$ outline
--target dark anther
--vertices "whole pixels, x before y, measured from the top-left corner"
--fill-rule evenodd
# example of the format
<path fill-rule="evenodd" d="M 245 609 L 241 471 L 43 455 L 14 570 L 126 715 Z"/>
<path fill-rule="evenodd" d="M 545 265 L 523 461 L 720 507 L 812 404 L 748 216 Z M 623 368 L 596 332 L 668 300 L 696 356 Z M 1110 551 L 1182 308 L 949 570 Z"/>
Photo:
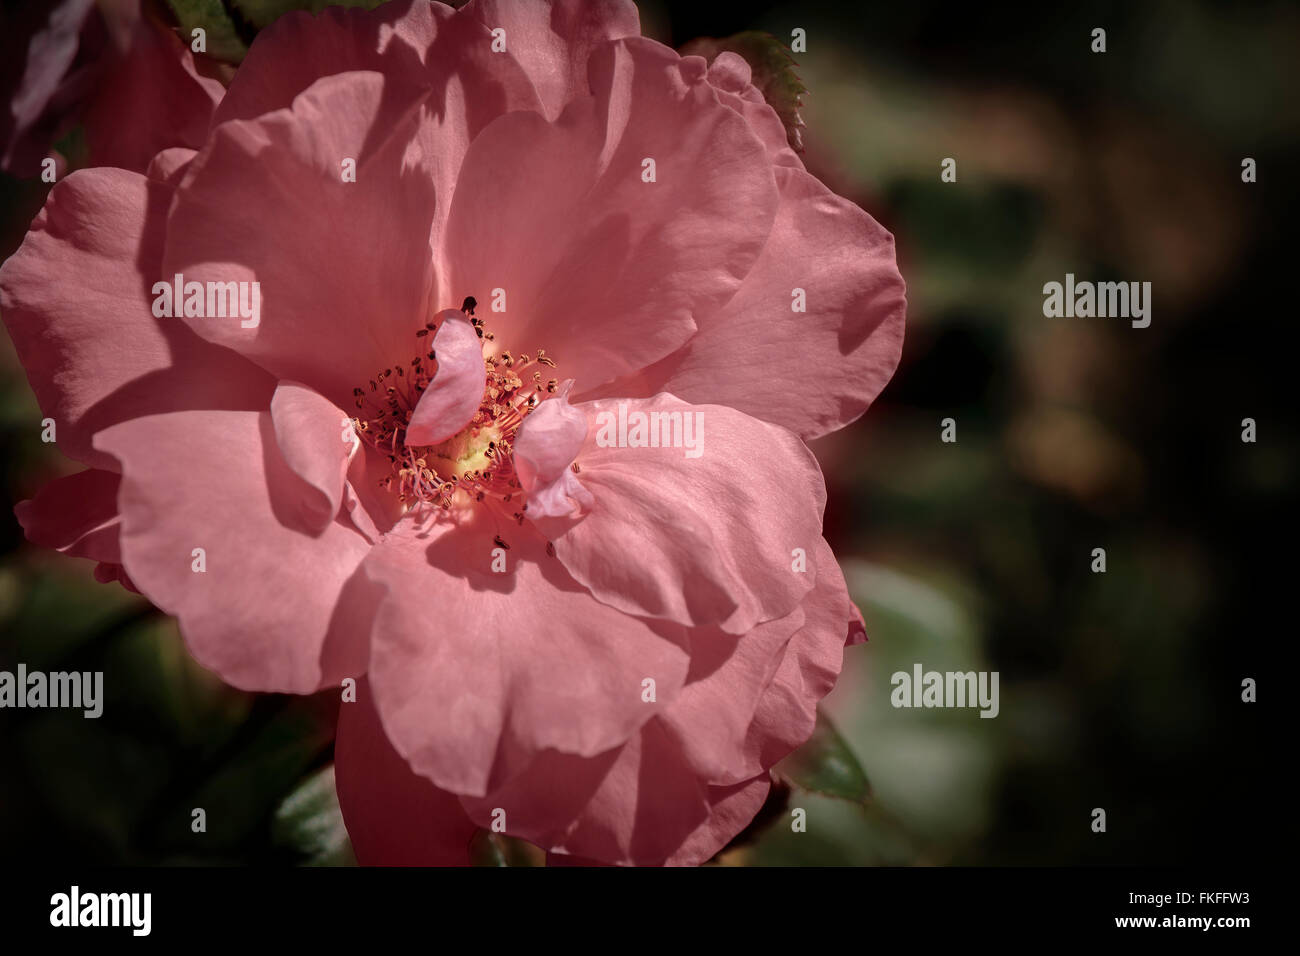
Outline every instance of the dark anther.
<path fill-rule="evenodd" d="M 460 310 L 468 315 L 473 315 L 477 304 L 476 299 L 472 296 L 467 296 L 464 300 Z"/>

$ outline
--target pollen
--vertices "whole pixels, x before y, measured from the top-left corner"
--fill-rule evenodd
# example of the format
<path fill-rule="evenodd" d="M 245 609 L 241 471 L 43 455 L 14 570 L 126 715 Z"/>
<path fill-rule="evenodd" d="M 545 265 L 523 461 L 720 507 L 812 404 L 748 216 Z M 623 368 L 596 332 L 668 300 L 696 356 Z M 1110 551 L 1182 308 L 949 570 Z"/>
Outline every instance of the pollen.
<path fill-rule="evenodd" d="M 459 433 L 438 445 L 408 447 L 405 442 L 407 426 L 418 401 L 437 373 L 436 352 L 427 349 L 428 337 L 437 327 L 431 322 L 414 333 L 419 352 L 412 358 L 384 369 L 352 390 L 356 411 L 351 423 L 363 442 L 389 462 L 390 472 L 377 484 L 397 497 L 405 511 L 436 516 L 458 506 L 485 505 L 518 524 L 524 520 L 519 504 L 524 492 L 513 466 L 513 442 L 519 427 L 546 394 L 555 391 L 555 378 L 545 378 L 536 367 L 554 368 L 557 364 L 540 348 L 535 355 L 504 350 L 484 359 L 484 389 L 481 402 L 471 422 Z M 493 342 L 494 336 L 472 312 L 474 302 L 469 297 L 464 311 L 481 339 Z"/>

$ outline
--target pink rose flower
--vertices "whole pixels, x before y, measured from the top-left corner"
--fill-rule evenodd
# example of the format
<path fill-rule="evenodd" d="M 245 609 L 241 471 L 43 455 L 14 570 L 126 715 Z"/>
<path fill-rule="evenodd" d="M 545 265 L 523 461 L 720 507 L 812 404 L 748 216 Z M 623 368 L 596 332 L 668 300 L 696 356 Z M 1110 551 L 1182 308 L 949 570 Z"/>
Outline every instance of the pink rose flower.
<path fill-rule="evenodd" d="M 861 622 L 822 530 L 824 480 L 805 442 L 859 417 L 897 367 L 906 305 L 889 233 L 807 173 L 739 56 L 721 54 L 712 65 L 642 38 L 631 2 L 477 0 L 460 9 L 409 0 L 374 10 L 287 15 L 259 37 L 220 103 L 202 148 L 162 151 L 144 175 L 119 169 L 81 170 L 57 185 L 20 250 L 0 269 L 0 308 L 45 414 L 57 420 L 59 446 L 89 470 L 52 484 L 17 510 L 30 540 L 101 562 L 101 578 L 121 577 L 178 620 L 193 656 L 240 689 L 309 693 L 360 677 L 356 702 L 341 704 L 336 755 L 338 797 L 362 863 L 464 863 L 473 831 L 496 822 L 563 861 L 689 865 L 708 860 L 754 817 L 770 788 L 769 767 L 806 739 Z M 210 316 L 206 283 L 236 283 L 246 309 Z"/>

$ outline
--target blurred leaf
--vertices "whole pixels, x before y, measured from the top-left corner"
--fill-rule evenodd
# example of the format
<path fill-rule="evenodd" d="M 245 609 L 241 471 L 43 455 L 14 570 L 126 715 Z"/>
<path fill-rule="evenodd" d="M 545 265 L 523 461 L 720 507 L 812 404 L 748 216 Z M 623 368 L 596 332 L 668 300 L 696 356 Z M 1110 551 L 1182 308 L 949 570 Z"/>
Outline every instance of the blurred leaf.
<path fill-rule="evenodd" d="M 545 865 L 545 856 L 539 849 L 523 840 L 480 829 L 471 841 L 470 852 L 472 865 L 484 867 L 532 867 Z"/>
<path fill-rule="evenodd" d="M 188 46 L 192 41 L 194 28 L 204 29 L 206 36 L 206 56 L 227 63 L 239 63 L 246 54 L 252 36 L 246 33 L 241 36 L 241 28 L 220 0 L 166 0 L 179 22 L 179 36 Z"/>
<path fill-rule="evenodd" d="M 889 185 L 885 199 L 899 228 L 904 230 L 934 271 L 964 271 L 979 277 L 1012 274 L 1028 260 L 1044 226 L 1046 213 L 1044 197 L 1029 186 L 1015 181 L 998 180 L 967 183 L 958 191 L 932 177 L 897 178 Z"/>
<path fill-rule="evenodd" d="M 117 585 L 109 586 L 96 583 L 90 576 L 89 562 L 65 561 L 38 572 L 19 566 L 5 568 L 3 577 L 11 582 L 4 590 L 17 600 L 0 609 L 6 642 L 5 650 L 16 660 L 23 660 L 31 669 L 61 669 L 77 653 L 93 656 L 132 626 L 152 616 L 154 612 L 140 597 Z"/>
<path fill-rule="evenodd" d="M 232 4 L 252 26 L 258 29 L 264 28 L 282 15 L 292 10 L 306 10 L 315 14 L 330 6 L 360 7 L 372 10 L 385 0 L 231 0 Z"/>
<path fill-rule="evenodd" d="M 15 746 L 6 756 L 6 770 L 28 786 L 30 816 L 5 821 L 17 825 L 30 827 L 33 820 L 57 819 L 58 827 L 42 829 L 34 841 L 28 833 L 10 834 L 18 839 L 17 852 L 32 853 L 31 859 L 63 859 L 74 853 L 96 863 L 131 862 L 133 832 L 158 794 L 166 785 L 169 770 L 166 751 L 145 740 L 121 732 L 104 719 L 84 719 L 78 710 L 44 709 L 27 712 L 32 717 L 19 727 L 0 725 L 0 732 Z M 5 842 L 5 852 L 15 852 L 14 842 Z"/>
<path fill-rule="evenodd" d="M 955 567 L 933 558 L 923 570 L 909 571 L 904 561 L 889 567 L 849 559 L 844 563 L 846 582 L 867 623 L 870 643 L 845 655 L 845 665 L 833 699 L 827 703 L 856 751 L 873 770 L 875 785 L 870 810 L 885 812 L 881 822 L 911 843 L 914 862 L 941 863 L 959 859 L 985 835 L 993 815 L 1001 726 L 1015 718 L 1015 697 L 1003 686 L 1000 720 L 984 720 L 971 708 L 895 708 L 891 702 L 892 674 L 911 671 L 918 663 L 927 671 L 979 671 L 990 669 L 983 650 L 980 590 Z"/>
<path fill-rule="evenodd" d="M 945 669 L 968 669 L 978 660 L 979 626 L 964 596 L 971 589 L 936 561 L 927 570 L 927 578 L 898 567 L 887 567 L 859 560 L 844 561 L 845 574 L 850 594 L 866 616 L 868 631 L 875 649 L 873 656 L 885 656 L 885 664 L 893 670 L 911 663 L 919 653 L 927 656 L 928 665 Z"/>
<path fill-rule="evenodd" d="M 234 736 L 190 769 L 187 779 L 182 777 L 162 808 L 156 812 L 158 840 L 173 850 L 217 852 L 232 851 L 263 833 L 277 806 L 328 748 L 333 736 L 333 722 L 324 718 L 324 697 L 298 698 L 264 695 L 257 697 L 249 716 Z M 194 834 L 190 828 L 192 808 L 205 809 L 207 832 Z"/>
<path fill-rule="evenodd" d="M 753 84 L 763 95 L 768 104 L 775 110 L 785 126 L 790 147 L 802 152 L 802 129 L 805 125 L 801 117 L 802 95 L 809 91 L 794 71 L 797 65 L 788 47 L 773 35 L 760 31 L 745 31 L 724 39 L 703 38 L 691 41 L 682 48 L 681 54 L 703 56 L 711 63 L 720 52 L 733 52 L 744 58 L 751 67 Z"/>
<path fill-rule="evenodd" d="M 67 162 L 69 170 L 74 170 L 84 167 L 89 159 L 89 149 L 86 139 L 84 125 L 77 124 L 54 143 L 54 149 L 63 155 Z"/>
<path fill-rule="evenodd" d="M 759 834 L 755 844 L 729 848 L 716 861 L 723 866 L 899 866 L 915 863 L 918 857 L 915 841 L 881 810 L 875 800 L 863 805 L 807 792 L 796 792 L 791 795 L 790 807 Z M 789 811 L 798 808 L 806 812 L 806 831 L 794 831 Z"/>
<path fill-rule="evenodd" d="M 296 789 L 285 798 L 276 810 L 272 825 L 272 837 L 275 845 L 291 850 L 304 866 L 335 866 L 356 864 L 338 801 L 335 786 L 334 766 L 330 765 L 303 780 Z"/>
<path fill-rule="evenodd" d="M 372 10 L 385 0 L 226 0 L 166 0 L 179 21 L 181 38 L 189 44 L 194 28 L 203 28 L 207 34 L 207 55 L 223 62 L 237 64 L 243 59 L 257 32 L 268 26 L 281 16 L 293 10 L 303 10 L 316 15 L 329 6 L 361 7 Z"/>
<path fill-rule="evenodd" d="M 871 795 L 871 787 L 865 772 L 845 740 L 824 713 L 819 710 L 817 722 L 813 734 L 807 742 L 777 766 L 776 772 L 805 790 L 858 803 L 865 803 Z"/>

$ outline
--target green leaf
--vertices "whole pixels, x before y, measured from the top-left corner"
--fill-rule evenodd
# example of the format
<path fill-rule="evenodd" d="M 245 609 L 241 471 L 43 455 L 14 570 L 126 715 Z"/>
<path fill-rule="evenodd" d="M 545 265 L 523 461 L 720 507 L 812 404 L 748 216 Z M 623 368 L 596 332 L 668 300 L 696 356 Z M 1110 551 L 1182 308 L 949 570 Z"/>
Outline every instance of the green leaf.
<path fill-rule="evenodd" d="M 334 717 L 327 712 L 334 696 L 328 691 L 309 699 L 268 694 L 257 696 L 248 715 L 234 735 L 200 759 L 187 763 L 164 804 L 150 814 L 154 821 L 152 837 L 170 851 L 189 853 L 238 853 L 264 839 L 276 808 L 329 749 L 334 730 Z M 194 808 L 205 809 L 207 831 L 191 832 L 191 813 Z"/>
<path fill-rule="evenodd" d="M 228 63 L 239 63 L 247 53 L 252 34 L 246 33 L 241 36 L 240 24 L 236 23 L 220 0 L 166 0 L 178 20 L 180 39 L 190 46 L 194 29 L 204 29 L 206 36 L 205 54 L 214 59 Z"/>
<path fill-rule="evenodd" d="M 795 71 L 797 65 L 788 47 L 773 35 L 760 31 L 745 31 L 724 39 L 703 38 L 692 41 L 682 48 L 681 54 L 704 56 L 710 63 L 721 52 L 733 52 L 744 58 L 751 67 L 753 84 L 777 113 L 785 126 L 789 145 L 798 152 L 803 150 L 802 129 L 806 126 L 801 117 L 802 96 L 809 91 Z"/>
<path fill-rule="evenodd" d="M 871 797 L 871 787 L 865 772 L 845 740 L 821 709 L 811 739 L 775 767 L 777 773 L 795 785 L 807 791 L 864 805 Z"/>
<path fill-rule="evenodd" d="M 166 0 L 177 18 L 182 39 L 189 44 L 195 27 L 206 31 L 206 55 L 227 63 L 237 64 L 243 59 L 256 34 L 284 14 L 294 10 L 304 10 L 316 15 L 329 6 L 361 7 L 372 10 L 385 0 L 225 0 Z"/>
<path fill-rule="evenodd" d="M 470 846 L 471 863 L 475 866 L 490 867 L 533 867 L 545 865 L 545 857 L 541 850 L 525 841 L 501 834 L 479 829 L 472 839 Z"/>
<path fill-rule="evenodd" d="M 275 812 L 272 824 L 272 837 L 275 844 L 293 852 L 303 866 L 354 865 L 355 860 L 338 801 L 335 786 L 334 766 L 330 765 L 309 776 L 281 802 Z"/>

